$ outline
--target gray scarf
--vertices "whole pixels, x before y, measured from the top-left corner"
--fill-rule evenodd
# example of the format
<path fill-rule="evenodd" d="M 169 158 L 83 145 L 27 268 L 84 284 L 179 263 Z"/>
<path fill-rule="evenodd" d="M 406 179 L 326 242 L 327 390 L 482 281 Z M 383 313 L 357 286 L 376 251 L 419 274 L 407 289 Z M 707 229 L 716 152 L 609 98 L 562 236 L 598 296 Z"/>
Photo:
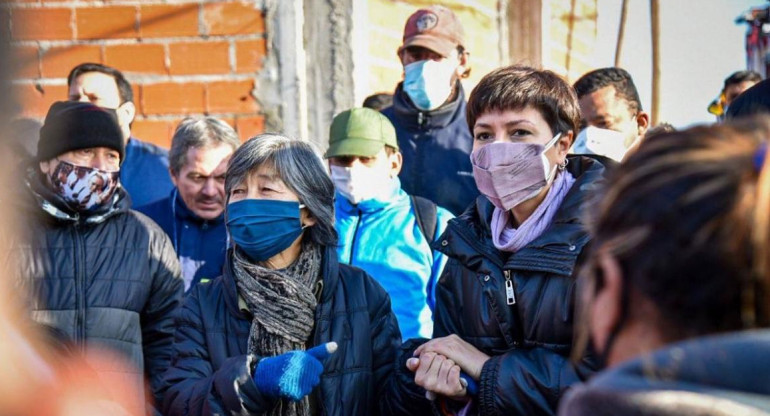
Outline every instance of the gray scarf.
<path fill-rule="evenodd" d="M 234 251 L 233 269 L 239 295 L 244 299 L 253 317 L 248 342 L 248 352 L 259 357 L 272 357 L 294 350 L 305 350 L 314 326 L 314 314 L 317 302 L 313 289 L 320 277 L 321 249 L 313 244 L 303 244 L 299 257 L 293 264 L 282 270 L 272 270 L 250 262 Z M 310 397 L 306 396 L 297 403 L 281 398 L 269 413 L 272 416 L 310 416 Z"/>

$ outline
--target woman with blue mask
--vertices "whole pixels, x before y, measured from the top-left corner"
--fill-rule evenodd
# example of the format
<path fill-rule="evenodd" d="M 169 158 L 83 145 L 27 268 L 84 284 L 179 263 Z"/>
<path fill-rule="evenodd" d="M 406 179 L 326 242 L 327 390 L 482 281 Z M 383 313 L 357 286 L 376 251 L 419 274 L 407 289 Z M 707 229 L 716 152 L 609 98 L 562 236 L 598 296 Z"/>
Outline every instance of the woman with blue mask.
<path fill-rule="evenodd" d="M 580 111 L 574 90 L 559 76 L 549 71 L 511 65 L 494 71 L 482 78 L 470 95 L 467 114 L 468 126 L 473 135 L 473 150 L 470 156 L 475 181 L 482 195 L 461 215 L 451 221 L 435 246 L 449 258 L 436 287 L 433 339 L 414 342 L 403 347 L 409 353 L 398 358 L 397 372 L 411 375 L 413 383 L 426 389 L 427 395 L 439 409 L 464 414 L 547 415 L 555 413 L 560 396 L 570 385 L 579 381 L 594 368 L 588 361 L 574 366 L 570 361 L 576 264 L 589 240 L 586 228 L 581 220 L 582 211 L 587 208 L 594 185 L 603 178 L 605 167 L 598 160 L 588 157 L 567 155 L 578 129 Z"/>
<path fill-rule="evenodd" d="M 386 293 L 372 278 L 359 269 L 338 264 L 336 254 L 337 235 L 334 226 L 334 188 L 321 159 L 307 143 L 272 134 L 264 134 L 247 141 L 233 155 L 226 174 L 225 189 L 228 202 L 225 213 L 227 226 L 233 246 L 228 252 L 223 275 L 212 282 L 195 287 L 178 317 L 175 348 L 171 367 L 165 375 L 164 414 L 171 416 L 192 414 L 331 415 L 383 414 L 388 402 L 384 392 L 391 375 L 400 333 Z"/>

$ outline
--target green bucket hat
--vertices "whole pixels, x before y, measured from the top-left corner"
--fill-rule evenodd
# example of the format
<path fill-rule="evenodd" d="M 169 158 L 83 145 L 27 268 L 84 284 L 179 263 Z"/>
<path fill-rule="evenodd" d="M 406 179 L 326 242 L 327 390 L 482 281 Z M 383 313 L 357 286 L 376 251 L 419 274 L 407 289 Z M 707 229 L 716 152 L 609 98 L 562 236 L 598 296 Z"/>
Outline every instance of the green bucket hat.
<path fill-rule="evenodd" d="M 356 108 L 342 112 L 333 118 L 329 135 L 329 148 L 325 154 L 325 158 L 341 156 L 351 156 L 370 157 L 375 155 L 386 145 L 398 149 L 395 129 L 389 119 L 377 111 L 367 108 Z"/>

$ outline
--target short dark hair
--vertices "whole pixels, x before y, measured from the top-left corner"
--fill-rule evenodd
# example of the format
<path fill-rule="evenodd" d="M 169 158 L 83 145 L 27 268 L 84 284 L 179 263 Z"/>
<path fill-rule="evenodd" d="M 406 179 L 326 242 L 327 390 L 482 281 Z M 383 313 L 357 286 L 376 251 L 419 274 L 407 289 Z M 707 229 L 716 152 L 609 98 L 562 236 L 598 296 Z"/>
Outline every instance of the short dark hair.
<path fill-rule="evenodd" d="M 638 92 L 631 76 L 626 70 L 616 67 L 609 67 L 594 70 L 585 74 L 575 82 L 574 87 L 579 99 L 586 95 L 608 86 L 614 87 L 617 96 L 624 99 L 628 103 L 631 110 L 635 112 L 642 110 L 642 106 Z"/>
<path fill-rule="evenodd" d="M 121 104 L 128 102 L 133 102 L 133 91 L 130 84 L 119 70 L 108 66 L 96 63 L 82 63 L 73 68 L 70 72 L 67 78 L 67 83 L 68 87 L 71 86 L 75 79 L 82 74 L 93 72 L 97 72 L 112 76 L 115 80 L 118 88 Z"/>
<path fill-rule="evenodd" d="M 376 93 L 365 98 L 365 99 L 362 105 L 363 107 L 368 108 L 379 111 L 383 109 L 391 106 L 393 101 L 393 95 L 389 93 Z"/>
<path fill-rule="evenodd" d="M 754 71 L 748 70 L 744 70 L 735 72 L 729 76 L 724 80 L 723 91 L 730 85 L 739 84 L 743 82 L 750 81 L 756 83 L 762 81 L 762 76 L 758 73 Z"/>
<path fill-rule="evenodd" d="M 551 71 L 534 69 L 530 67 L 513 65 L 497 69 L 484 76 L 472 91 L 468 100 L 466 117 L 469 128 L 472 132 L 477 118 L 483 114 L 492 111 L 515 110 L 530 106 L 538 110 L 548 124 L 554 134 L 565 133 L 571 129 L 577 135 L 580 117 L 580 109 L 574 90 L 563 78 Z"/>

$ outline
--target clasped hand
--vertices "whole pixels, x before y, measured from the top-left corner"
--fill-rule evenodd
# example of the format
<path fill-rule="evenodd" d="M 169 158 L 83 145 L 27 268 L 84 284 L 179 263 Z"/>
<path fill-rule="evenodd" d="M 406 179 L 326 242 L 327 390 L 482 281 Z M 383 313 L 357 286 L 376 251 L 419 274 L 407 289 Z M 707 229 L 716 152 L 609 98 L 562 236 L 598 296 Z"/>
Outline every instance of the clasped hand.
<path fill-rule="evenodd" d="M 414 353 L 414 357 L 407 360 L 407 368 L 415 374 L 415 383 L 427 390 L 429 399 L 438 394 L 456 399 L 466 397 L 476 384 L 480 377 L 482 367 L 490 357 L 463 340 L 455 334 L 449 336 L 430 340 L 416 349 Z"/>

